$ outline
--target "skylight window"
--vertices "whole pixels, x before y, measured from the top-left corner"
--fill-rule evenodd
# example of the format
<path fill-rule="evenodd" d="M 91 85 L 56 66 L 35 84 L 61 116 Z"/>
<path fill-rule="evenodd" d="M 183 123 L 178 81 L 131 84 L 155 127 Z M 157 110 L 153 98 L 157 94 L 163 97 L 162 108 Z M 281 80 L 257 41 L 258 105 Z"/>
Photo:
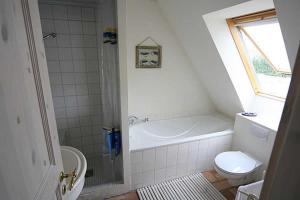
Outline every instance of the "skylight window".
<path fill-rule="evenodd" d="M 280 27 L 277 19 L 275 9 L 266 11 L 229 19 L 227 21 L 228 24 L 246 70 L 254 90 L 257 95 L 269 96 L 281 99 L 285 99 L 286 97 L 291 77 L 291 71 Z"/>

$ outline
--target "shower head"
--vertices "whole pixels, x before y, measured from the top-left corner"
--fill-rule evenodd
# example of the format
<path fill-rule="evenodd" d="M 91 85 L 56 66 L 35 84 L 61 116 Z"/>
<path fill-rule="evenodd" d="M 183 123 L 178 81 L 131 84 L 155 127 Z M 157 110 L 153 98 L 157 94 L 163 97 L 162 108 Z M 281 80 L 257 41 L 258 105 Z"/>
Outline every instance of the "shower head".
<path fill-rule="evenodd" d="M 43 39 L 46 39 L 50 37 L 55 38 L 56 38 L 57 34 L 53 32 L 54 33 L 45 34 L 47 35 L 43 36 Z"/>

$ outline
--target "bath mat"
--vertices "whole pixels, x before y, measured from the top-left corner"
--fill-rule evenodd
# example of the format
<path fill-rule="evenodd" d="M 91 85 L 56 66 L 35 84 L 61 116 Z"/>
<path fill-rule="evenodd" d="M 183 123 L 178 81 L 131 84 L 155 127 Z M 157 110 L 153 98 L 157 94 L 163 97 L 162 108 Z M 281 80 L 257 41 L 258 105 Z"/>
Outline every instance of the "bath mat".
<path fill-rule="evenodd" d="M 190 175 L 170 180 L 157 184 L 137 189 L 138 196 L 142 200 L 226 200 L 226 199 L 204 176 L 200 173 Z"/>

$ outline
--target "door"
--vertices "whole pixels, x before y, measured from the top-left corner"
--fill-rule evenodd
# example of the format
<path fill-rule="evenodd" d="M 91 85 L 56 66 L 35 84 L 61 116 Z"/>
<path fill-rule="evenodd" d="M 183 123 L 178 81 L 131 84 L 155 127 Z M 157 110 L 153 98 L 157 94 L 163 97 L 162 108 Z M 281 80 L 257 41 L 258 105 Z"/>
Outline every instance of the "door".
<path fill-rule="evenodd" d="M 0 199 L 7 200 L 59 200 L 63 199 L 62 190 L 62 184 L 59 183 L 59 174 L 62 170 L 62 162 L 54 114 L 44 49 L 37 0 L 1 0 L 0 5 L 0 116 Z"/>

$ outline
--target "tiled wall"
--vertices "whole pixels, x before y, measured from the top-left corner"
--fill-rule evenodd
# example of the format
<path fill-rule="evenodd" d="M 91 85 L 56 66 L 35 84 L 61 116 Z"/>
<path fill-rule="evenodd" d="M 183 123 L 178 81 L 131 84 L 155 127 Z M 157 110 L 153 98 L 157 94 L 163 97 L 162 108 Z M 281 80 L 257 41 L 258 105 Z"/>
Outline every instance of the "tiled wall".
<path fill-rule="evenodd" d="M 101 119 L 101 102 L 100 77 L 97 47 L 95 9 L 89 7 L 79 6 L 40 4 L 40 11 L 43 34 L 54 32 L 57 33 L 57 37 L 44 40 L 50 80 L 57 123 L 61 144 L 73 146 L 81 150 L 87 156 L 102 152 Z"/>
<path fill-rule="evenodd" d="M 161 182 L 165 180 L 191 174 L 195 172 L 200 172 L 212 169 L 215 156 L 219 153 L 230 150 L 232 139 L 232 134 L 217 137 L 213 137 L 196 141 L 173 145 L 131 152 L 131 158 L 132 190 L 143 186 Z"/>

